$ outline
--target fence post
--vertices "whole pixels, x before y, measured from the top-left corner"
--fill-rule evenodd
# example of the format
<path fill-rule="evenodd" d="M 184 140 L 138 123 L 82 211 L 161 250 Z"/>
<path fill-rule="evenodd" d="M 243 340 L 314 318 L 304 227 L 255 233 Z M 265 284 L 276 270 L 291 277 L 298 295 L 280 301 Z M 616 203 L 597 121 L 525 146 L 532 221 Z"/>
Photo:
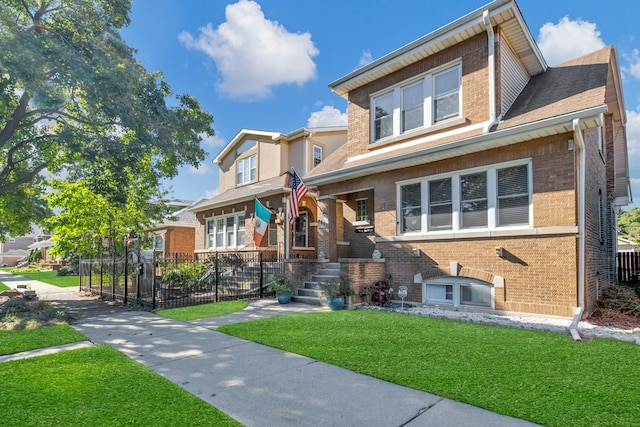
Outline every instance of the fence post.
<path fill-rule="evenodd" d="M 157 301 L 156 300 L 156 278 L 157 266 L 156 261 L 157 263 L 156 253 L 154 249 L 153 253 L 152 262 L 153 267 L 152 282 L 152 311 L 154 311 L 155 313 Z"/>
<path fill-rule="evenodd" d="M 112 296 L 112 300 L 115 300 L 115 296 L 116 280 L 117 280 L 116 273 L 116 255 L 115 248 L 113 252 L 112 273 L 112 293 L 111 291 Z"/>
<path fill-rule="evenodd" d="M 127 305 L 128 301 L 128 248 L 126 244 L 125 246 L 125 250 L 124 269 L 124 305 Z"/>
<path fill-rule="evenodd" d="M 259 275 L 260 273 L 259 280 L 259 298 L 262 299 L 263 297 L 263 286 L 264 282 L 263 277 L 264 270 L 263 265 L 263 259 L 262 252 L 258 252 L 259 264 Z"/>
<path fill-rule="evenodd" d="M 215 302 L 218 302 L 218 294 L 219 274 L 219 260 L 217 252 L 214 254 L 215 278 Z"/>

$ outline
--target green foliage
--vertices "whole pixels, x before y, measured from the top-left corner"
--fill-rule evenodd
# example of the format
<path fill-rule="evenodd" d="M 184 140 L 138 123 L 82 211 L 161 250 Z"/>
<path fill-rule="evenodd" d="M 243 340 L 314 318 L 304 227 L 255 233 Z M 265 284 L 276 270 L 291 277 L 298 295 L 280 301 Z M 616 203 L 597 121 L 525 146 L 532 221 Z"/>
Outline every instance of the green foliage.
<path fill-rule="evenodd" d="M 32 250 L 26 260 L 30 263 L 36 264 L 39 263 L 42 258 L 42 253 L 40 249 L 34 249 L 36 250 Z"/>
<path fill-rule="evenodd" d="M 56 271 L 51 270 L 45 271 L 41 271 L 37 269 L 15 269 L 10 272 L 30 279 L 39 281 L 59 287 L 70 287 L 79 286 L 79 276 L 59 276 Z"/>
<path fill-rule="evenodd" d="M 339 277 L 332 279 L 328 282 L 322 284 L 322 288 L 325 292 L 326 296 L 331 298 L 335 298 L 343 296 L 351 296 L 355 294 L 353 289 L 351 280 L 348 276 L 344 275 L 340 275 Z"/>
<path fill-rule="evenodd" d="M 632 240 L 640 243 L 640 208 L 635 208 L 628 211 L 623 212 L 618 218 L 618 228 L 619 232 L 627 236 L 630 236 Z"/>
<path fill-rule="evenodd" d="M 36 329 L 6 330 L 0 332 L 0 355 L 4 355 L 41 348 L 83 341 L 87 339 L 81 334 L 67 324 L 62 324 Z"/>
<path fill-rule="evenodd" d="M 284 272 L 279 273 L 273 273 L 267 278 L 270 290 L 276 293 L 293 293 L 293 286 L 289 279 L 288 275 Z"/>
<path fill-rule="evenodd" d="M 179 424 L 193 426 L 240 426 L 240 424 L 205 401 L 152 371 L 108 345 L 102 345 L 0 364 L 0 402 L 20 402 L 28 395 L 28 404 L 3 404 L 2 424 L 32 426 L 43 425 L 78 426 L 90 425 L 101 426 L 125 426 L 140 425 L 164 427 Z"/>
<path fill-rule="evenodd" d="M 230 314 L 245 309 L 248 305 L 248 301 L 238 300 L 233 301 L 225 301 L 207 304 L 203 304 L 194 306 L 169 309 L 160 310 L 156 313 L 160 316 L 171 319 L 182 321 L 188 321 Z"/>
<path fill-rule="evenodd" d="M 619 313 L 636 317 L 640 317 L 640 297 L 631 289 L 621 286 L 612 285 L 601 293 L 602 295 L 598 302 L 598 306 L 601 308 L 614 311 Z"/>
<path fill-rule="evenodd" d="M 94 210 L 83 211 L 87 216 L 106 206 L 113 217 L 124 208 L 133 210 L 129 205 L 160 198 L 164 193 L 160 185 L 163 179 L 175 176 L 180 165 L 197 166 L 206 156 L 200 145 L 203 135 L 213 135 L 211 114 L 201 109 L 196 99 L 186 94 L 174 94 L 160 72 L 148 72 L 134 57 L 134 50 L 127 45 L 118 32 L 129 23 L 130 0 L 76 0 L 48 2 L 33 0 L 5 0 L 0 10 L 0 153 L 0 234 L 25 234 L 32 222 L 39 222 L 49 213 L 42 199 L 47 183 L 40 172 L 47 171 L 54 176 L 64 171 L 69 184 L 84 180 L 85 189 L 96 195 L 86 202 L 100 201 Z M 149 218 L 143 220 L 128 218 L 129 226 L 144 224 Z M 64 209 L 75 202 L 58 201 L 56 206 Z M 87 234 L 96 233 L 96 227 L 81 230 Z M 63 231 L 57 237 L 62 241 Z"/>
<path fill-rule="evenodd" d="M 639 346 L 619 341 L 599 339 L 588 342 L 576 342 L 563 334 L 475 324 L 464 322 L 366 310 L 344 310 L 329 313 L 323 312 L 275 317 L 220 326 L 218 331 L 302 355 L 387 381 L 547 426 L 629 426 L 638 424 L 638 398 L 640 391 Z"/>

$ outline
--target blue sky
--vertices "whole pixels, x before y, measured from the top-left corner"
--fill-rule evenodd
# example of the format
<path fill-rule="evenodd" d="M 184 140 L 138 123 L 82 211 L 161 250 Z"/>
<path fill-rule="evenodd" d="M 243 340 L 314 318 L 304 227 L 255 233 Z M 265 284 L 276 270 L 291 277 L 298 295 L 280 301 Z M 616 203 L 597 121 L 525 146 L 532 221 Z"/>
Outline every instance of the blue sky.
<path fill-rule="evenodd" d="M 327 85 L 358 68 L 488 3 L 482 0 L 435 2 L 420 0 L 340 0 L 306 1 L 288 0 L 133 0 L 131 24 L 121 32 L 128 45 L 138 50 L 137 59 L 150 71 L 162 71 L 175 93 L 188 93 L 198 99 L 202 107 L 213 114 L 216 136 L 201 143 L 208 154 L 200 168 L 184 167 L 177 178 L 166 184 L 171 197 L 194 200 L 215 195 L 218 190 L 218 170 L 210 161 L 243 128 L 286 133 L 307 126 L 346 125 L 346 101 L 331 92 Z M 623 78 L 623 85 L 628 122 L 629 158 L 635 204 L 625 209 L 640 206 L 640 27 L 636 24 L 640 17 L 635 0 L 596 1 L 592 0 L 522 0 L 517 3 L 531 32 L 538 43 L 549 65 L 554 65 L 608 45 L 617 46 Z"/>

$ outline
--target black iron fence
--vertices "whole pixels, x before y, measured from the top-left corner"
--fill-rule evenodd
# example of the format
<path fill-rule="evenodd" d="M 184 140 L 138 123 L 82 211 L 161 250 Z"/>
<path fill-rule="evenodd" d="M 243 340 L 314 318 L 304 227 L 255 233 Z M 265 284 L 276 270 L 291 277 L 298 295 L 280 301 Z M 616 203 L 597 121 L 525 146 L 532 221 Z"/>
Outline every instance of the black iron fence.
<path fill-rule="evenodd" d="M 617 279 L 618 283 L 637 283 L 640 272 L 640 252 L 618 252 L 616 257 L 617 263 Z"/>
<path fill-rule="evenodd" d="M 115 256 L 95 259 L 90 258 L 80 260 L 80 289 L 127 305 L 139 305 L 148 310 L 187 306 L 220 301 L 272 297 L 274 293 L 269 291 L 267 278 L 272 274 L 283 271 L 284 265 L 277 255 L 259 251 L 247 251 L 231 253 L 177 254 L 169 258 L 158 258 L 153 251 L 130 249 L 126 256 Z"/>

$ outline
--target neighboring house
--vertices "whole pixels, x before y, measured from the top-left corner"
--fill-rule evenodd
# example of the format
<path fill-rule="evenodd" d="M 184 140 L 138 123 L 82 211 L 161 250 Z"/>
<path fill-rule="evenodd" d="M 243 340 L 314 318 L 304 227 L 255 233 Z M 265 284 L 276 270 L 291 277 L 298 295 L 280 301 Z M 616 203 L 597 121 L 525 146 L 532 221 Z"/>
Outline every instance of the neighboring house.
<path fill-rule="evenodd" d="M 153 238 L 153 248 L 157 256 L 164 258 L 183 254 L 193 254 L 195 243 L 195 232 L 197 223 L 195 215 L 187 209 L 195 203 L 192 201 L 175 199 L 166 204 L 175 210 L 162 221 L 156 224 L 149 230 L 145 231 Z"/>
<path fill-rule="evenodd" d="M 5 242 L 0 242 L 0 265 L 14 266 L 21 260 L 29 255 L 31 251 L 30 245 L 40 242 L 48 240 L 51 236 L 47 234 L 37 233 L 34 233 L 23 236 L 9 236 L 5 238 Z"/>
<path fill-rule="evenodd" d="M 408 286 L 408 302 L 572 317 L 578 307 L 591 314 L 602 290 L 615 282 L 616 208 L 628 204 L 631 198 L 627 154 L 626 120 L 617 50 L 611 46 L 554 67 L 548 67 L 514 0 L 497 0 L 331 83 L 330 88 L 348 101 L 348 141 L 303 178 L 307 187 L 317 189 L 318 220 L 328 225 L 318 236 L 317 249 L 334 261 L 344 258 L 370 258 L 377 248 L 393 287 Z"/>
<path fill-rule="evenodd" d="M 196 215 L 197 223 L 195 242 L 196 253 L 256 250 L 276 252 L 278 256 L 310 258 L 316 258 L 317 207 L 314 196 L 310 193 L 301 201 L 299 217 L 291 225 L 286 219 L 286 201 L 291 191 L 292 170 L 302 177 L 309 171 L 322 164 L 324 158 L 332 153 L 346 142 L 346 127 L 303 128 L 287 134 L 252 130 L 241 130 L 212 161 L 219 167 L 219 194 L 213 198 L 199 202 L 188 209 Z M 253 240 L 254 201 L 256 196 L 265 207 L 272 211 L 271 220 L 260 248 L 256 247 Z"/>
<path fill-rule="evenodd" d="M 640 244 L 627 238 L 620 236 L 618 236 L 617 243 L 617 251 L 620 252 L 635 252 L 640 251 Z"/>

